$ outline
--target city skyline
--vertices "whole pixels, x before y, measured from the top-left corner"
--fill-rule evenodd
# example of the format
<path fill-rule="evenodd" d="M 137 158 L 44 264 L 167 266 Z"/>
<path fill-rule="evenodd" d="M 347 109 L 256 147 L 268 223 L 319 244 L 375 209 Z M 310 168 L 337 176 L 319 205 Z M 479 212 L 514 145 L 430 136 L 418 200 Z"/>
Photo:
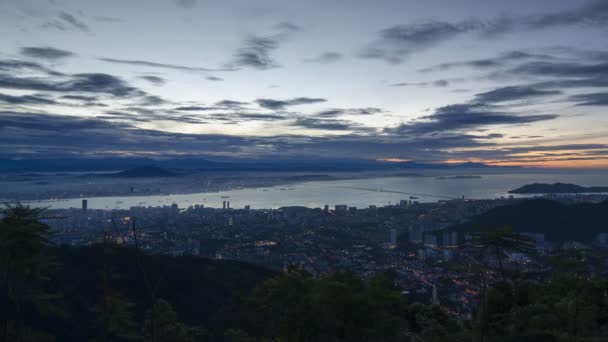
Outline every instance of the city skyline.
<path fill-rule="evenodd" d="M 142 2 L 50 1 L 6 1 L 0 4 L 0 26 L 6 37 L 0 47 L 0 159 L 123 157 L 179 158 L 183 157 L 282 158 L 340 158 L 441 163 L 481 162 L 489 165 L 593 168 L 608 168 L 608 119 L 603 115 L 608 104 L 608 48 L 602 38 L 608 27 L 608 4 L 604 1 L 483 1 L 462 0 L 445 5 L 444 1 L 360 1 L 338 2 L 225 1 L 220 3 L 192 0 Z"/>

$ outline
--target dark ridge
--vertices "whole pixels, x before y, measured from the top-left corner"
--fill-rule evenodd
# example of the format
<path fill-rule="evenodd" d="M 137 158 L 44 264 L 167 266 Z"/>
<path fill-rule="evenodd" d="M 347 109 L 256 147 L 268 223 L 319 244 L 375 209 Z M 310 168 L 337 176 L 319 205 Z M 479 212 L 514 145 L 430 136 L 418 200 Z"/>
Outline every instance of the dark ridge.
<path fill-rule="evenodd" d="M 509 226 L 516 232 L 521 233 L 525 232 L 545 234 L 545 239 L 549 241 L 562 242 L 571 241 L 592 242 L 599 233 L 608 232 L 608 228 L 605 224 L 608 220 L 608 201 L 597 203 L 585 203 L 569 205 L 546 199 L 532 199 L 519 202 L 515 204 L 494 208 L 480 215 L 471 218 L 468 222 L 448 228 L 450 230 L 465 233 L 491 227 Z"/>
<path fill-rule="evenodd" d="M 561 183 L 548 184 L 542 183 L 535 183 L 531 184 L 528 184 L 516 189 L 508 192 L 514 194 L 557 194 L 561 193 L 565 194 L 588 193 L 601 193 L 608 192 L 608 187 L 602 187 L 598 186 L 592 187 L 585 187 L 573 184 Z"/>
<path fill-rule="evenodd" d="M 226 328 L 234 317 L 234 305 L 244 296 L 248 296 L 256 286 L 265 280 L 278 274 L 262 267 L 235 261 L 219 261 L 193 256 L 183 256 L 143 255 L 141 261 L 152 284 L 157 287 L 157 298 L 168 300 L 179 314 L 179 320 L 192 325 L 201 324 L 221 331 Z M 47 331 L 52 331 L 59 341 L 85 341 L 92 340 L 91 327 L 96 318 L 92 308 L 100 301 L 103 294 L 103 271 L 105 267 L 110 273 L 112 290 L 128 299 L 133 304 L 135 319 L 144 320 L 145 310 L 150 304 L 150 298 L 137 262 L 137 255 L 135 249 L 120 247 L 110 247 L 106 253 L 101 245 L 90 247 L 69 247 L 65 246 L 53 249 L 52 254 L 61 267 L 52 277 L 50 284 L 63 294 L 64 301 L 70 313 L 71 320 L 44 321 L 40 323 L 48 324 Z"/>

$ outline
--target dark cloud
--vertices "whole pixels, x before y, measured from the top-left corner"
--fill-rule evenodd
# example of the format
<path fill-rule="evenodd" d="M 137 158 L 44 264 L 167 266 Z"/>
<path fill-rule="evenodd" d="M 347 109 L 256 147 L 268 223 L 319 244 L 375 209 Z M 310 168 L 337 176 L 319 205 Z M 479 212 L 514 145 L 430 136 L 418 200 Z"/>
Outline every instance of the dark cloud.
<path fill-rule="evenodd" d="M 194 106 L 183 106 L 175 108 L 175 110 L 180 111 L 206 111 L 218 109 L 218 107 L 212 107 Z"/>
<path fill-rule="evenodd" d="M 234 63 L 236 66 L 249 67 L 262 70 L 274 68 L 278 67 L 278 64 L 271 55 L 271 52 L 277 49 L 279 44 L 277 39 L 272 37 L 267 37 L 251 36 L 246 39 L 243 47 L 239 48 L 236 54 Z"/>
<path fill-rule="evenodd" d="M 578 106 L 608 106 L 608 92 L 604 92 L 602 93 L 598 93 L 580 94 L 571 96 L 569 100 L 576 102 Z"/>
<path fill-rule="evenodd" d="M 589 4 L 570 10 L 558 12 L 524 16 L 505 16 L 487 19 L 471 19 L 452 23 L 439 21 L 432 21 L 414 24 L 396 25 L 380 31 L 376 42 L 370 45 L 361 53 L 361 57 L 368 58 L 382 59 L 392 63 L 401 63 L 406 56 L 412 53 L 438 44 L 456 37 L 471 33 L 477 33 L 486 37 L 499 35 L 517 31 L 530 31 L 564 26 L 581 25 L 603 27 L 608 23 L 608 4 L 603 0 L 596 0 Z"/>
<path fill-rule="evenodd" d="M 22 55 L 35 58 L 55 61 L 75 56 L 76 54 L 72 52 L 65 50 L 49 47 L 24 47 L 20 49 Z"/>
<path fill-rule="evenodd" d="M 574 62 L 530 62 L 518 66 L 508 71 L 508 73 L 514 73 L 526 76 L 541 76 L 546 77 L 550 76 L 563 77 L 589 77 L 604 76 L 608 75 L 608 63 L 586 64 Z"/>
<path fill-rule="evenodd" d="M 15 60 L 0 60 L 0 71 L 7 72 L 23 72 L 21 71 L 38 72 L 43 73 L 52 76 L 64 76 L 64 74 L 50 69 L 38 63 L 25 61 Z"/>
<path fill-rule="evenodd" d="M 40 96 L 32 95 L 12 96 L 14 95 L 0 94 L 0 104 L 4 103 L 12 105 L 49 105 L 58 104 L 55 100 Z"/>
<path fill-rule="evenodd" d="M 523 51 L 508 51 L 510 52 L 505 52 L 495 57 L 448 63 L 444 63 L 417 70 L 420 72 L 425 72 L 444 71 L 459 67 L 468 67 L 476 69 L 482 69 L 497 68 L 509 65 L 511 63 L 526 60 L 532 60 L 537 59 L 542 61 L 553 59 L 552 55 L 531 53 Z"/>
<path fill-rule="evenodd" d="M 120 151 L 127 151 L 132 155 L 151 153 L 161 153 L 168 156 L 174 153 L 188 153 L 194 155 L 200 155 L 202 151 L 206 152 L 213 151 L 220 153 L 238 153 L 241 147 L 248 145 L 246 138 L 223 135 L 200 135 L 169 133 L 151 130 L 137 129 L 127 123 L 113 122 L 96 118 L 86 118 L 38 113 L 28 113 L 0 112 L 0 143 L 3 147 L 3 155 L 22 156 L 19 152 L 10 152 L 24 149 L 45 157 L 70 156 L 92 156 L 115 155 Z"/>
<path fill-rule="evenodd" d="M 358 108 L 336 109 L 338 108 L 324 110 L 314 114 L 314 117 L 321 118 L 331 118 L 340 116 L 345 115 L 369 115 L 376 114 L 385 112 L 381 108 L 369 107 L 367 108 Z"/>
<path fill-rule="evenodd" d="M 156 106 L 169 103 L 170 102 L 158 96 L 152 95 L 146 95 L 139 99 L 139 104 L 143 106 Z"/>
<path fill-rule="evenodd" d="M 391 84 L 392 87 L 425 87 L 429 86 L 440 87 L 446 87 L 450 85 L 450 81 L 448 80 L 442 79 L 441 79 L 429 82 L 403 82 L 399 83 Z"/>
<path fill-rule="evenodd" d="M 318 103 L 327 101 L 326 99 L 316 98 L 299 97 L 287 100 L 262 99 L 254 100 L 259 106 L 267 109 L 278 110 L 288 106 Z"/>
<path fill-rule="evenodd" d="M 557 119 L 557 115 L 547 114 L 525 115 L 518 115 L 510 113 L 494 111 L 481 104 L 457 104 L 438 108 L 433 114 L 423 117 L 419 120 L 412 122 L 402 124 L 395 128 L 388 128 L 384 130 L 389 133 L 400 134 L 412 134 L 416 135 L 427 134 L 442 134 L 448 132 L 458 132 L 496 125 L 517 125 Z"/>
<path fill-rule="evenodd" d="M 215 106 L 219 107 L 230 108 L 240 108 L 248 104 L 247 102 L 243 102 L 231 100 L 223 100 L 218 102 L 217 103 L 216 101 Z"/>
<path fill-rule="evenodd" d="M 150 75 L 143 75 L 145 76 L 140 76 L 137 78 L 145 80 L 149 82 L 154 85 L 160 86 L 165 84 L 166 83 L 166 79 L 163 78 L 158 76 Z"/>
<path fill-rule="evenodd" d="M 231 71 L 236 70 L 232 68 L 216 68 L 218 69 L 210 68 L 196 67 L 186 66 L 174 64 L 164 63 L 160 63 L 142 60 L 130 60 L 111 58 L 104 58 L 98 58 L 99 60 L 110 63 L 131 65 L 138 66 L 147 67 L 168 69 L 184 71 L 205 72 L 212 72 Z"/>
<path fill-rule="evenodd" d="M 378 43 L 366 49 L 361 53 L 361 57 L 370 58 L 383 59 L 392 63 L 398 63 L 402 62 L 404 57 L 414 51 L 423 49 L 454 37 L 460 34 L 477 30 L 483 25 L 480 21 L 472 20 L 453 24 L 445 22 L 440 22 L 436 21 L 410 25 L 398 25 L 390 27 L 380 31 L 379 36 Z"/>
<path fill-rule="evenodd" d="M 141 90 L 131 86 L 121 79 L 108 74 L 98 73 L 71 74 L 66 80 L 57 80 L 45 78 L 33 77 L 14 77 L 7 75 L 0 74 L 0 88 L 57 92 L 79 92 L 102 93 L 110 94 L 118 97 L 135 96 L 140 96 L 144 94 Z"/>
<path fill-rule="evenodd" d="M 522 20 L 523 25 L 530 29 L 544 29 L 570 25 L 583 25 L 604 27 L 608 22 L 608 3 L 603 0 L 595 0 L 586 5 L 573 10 L 526 17 L 526 18 Z"/>
<path fill-rule="evenodd" d="M 277 114 L 254 113 L 253 113 L 239 113 L 234 115 L 240 119 L 252 120 L 261 121 L 268 121 L 285 120 L 286 118 L 285 116 Z"/>
<path fill-rule="evenodd" d="M 303 128 L 319 130 L 336 131 L 365 131 L 367 132 L 375 130 L 373 128 L 365 127 L 351 121 L 346 120 L 334 119 L 325 119 L 310 117 L 305 118 L 299 118 L 295 120 L 292 124 L 292 126 L 303 127 Z"/>
<path fill-rule="evenodd" d="M 91 102 L 92 101 L 96 101 L 98 100 L 97 97 L 92 96 L 74 95 L 65 95 L 60 97 L 63 99 L 74 100 Z"/>
<path fill-rule="evenodd" d="M 123 155 L 138 156 L 155 155 L 159 157 L 221 155 L 237 157 L 283 156 L 301 158 L 309 156 L 322 157 L 363 158 L 370 159 L 394 157 L 429 162 L 439 162 L 447 159 L 481 157 L 496 159 L 527 151 L 558 152 L 564 150 L 602 153 L 608 146 L 600 144 L 590 144 L 502 148 L 489 140 L 501 137 L 497 133 L 474 135 L 453 132 L 440 135 L 396 134 L 374 134 L 374 130 L 343 120 L 323 120 L 299 118 L 292 124 L 307 128 L 341 132 L 341 135 L 317 136 L 282 135 L 267 137 L 232 136 L 217 134 L 189 134 L 164 132 L 146 129 L 137 129 L 133 124 L 158 120 L 171 120 L 179 122 L 204 123 L 206 119 L 191 116 L 165 115 L 152 110 L 132 108 L 124 111 L 111 111 L 101 118 L 87 118 L 39 113 L 0 112 L 0 133 L 1 157 L 23 157 L 23 150 L 33 156 L 54 157 L 66 156 L 77 157 Z M 238 114 L 227 113 L 216 118 L 228 124 L 239 122 Z M 256 120 L 283 120 L 281 116 L 272 114 L 267 117 L 257 117 Z M 256 146 L 265 146 L 261 152 Z M 237 115 L 237 121 L 229 117 Z"/>
<path fill-rule="evenodd" d="M 318 63 L 325 64 L 334 63 L 342 60 L 344 57 L 341 53 L 330 51 L 326 52 L 325 52 L 314 58 L 309 59 L 305 60 L 306 62 L 313 63 Z"/>
<path fill-rule="evenodd" d="M 58 16 L 58 17 L 63 23 L 67 23 L 70 27 L 78 29 L 84 32 L 89 32 L 90 30 L 87 24 L 86 24 L 67 12 L 60 12 Z"/>
<path fill-rule="evenodd" d="M 287 22 L 282 22 L 275 25 L 275 29 L 288 33 L 300 31 L 301 29 L 299 26 L 293 23 Z"/>
<path fill-rule="evenodd" d="M 213 76 L 207 76 L 206 79 L 210 81 L 223 81 L 224 79 L 219 77 Z"/>
<path fill-rule="evenodd" d="M 533 98 L 554 95 L 559 95 L 563 93 L 558 90 L 544 90 L 538 89 L 528 86 L 510 86 L 506 87 L 498 88 L 487 92 L 481 93 L 475 95 L 475 100 L 481 103 L 497 103 L 511 101 L 532 99 Z"/>

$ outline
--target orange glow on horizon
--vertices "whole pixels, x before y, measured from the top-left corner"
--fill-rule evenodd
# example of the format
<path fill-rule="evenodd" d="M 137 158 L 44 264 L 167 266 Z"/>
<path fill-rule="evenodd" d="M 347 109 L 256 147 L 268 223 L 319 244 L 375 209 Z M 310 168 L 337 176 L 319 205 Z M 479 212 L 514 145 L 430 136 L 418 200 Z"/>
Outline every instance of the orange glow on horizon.
<path fill-rule="evenodd" d="M 507 160 L 484 160 L 476 158 L 472 158 L 470 159 L 464 159 L 460 160 L 454 159 L 450 159 L 443 162 L 445 164 L 460 164 L 469 162 L 482 163 L 493 166 L 504 166 L 527 167 L 559 168 L 569 168 L 592 169 L 596 168 L 599 169 L 608 168 L 608 159 L 576 160 L 562 160 L 556 159 L 544 160 L 540 158 L 525 160 L 515 160 L 511 161 Z"/>

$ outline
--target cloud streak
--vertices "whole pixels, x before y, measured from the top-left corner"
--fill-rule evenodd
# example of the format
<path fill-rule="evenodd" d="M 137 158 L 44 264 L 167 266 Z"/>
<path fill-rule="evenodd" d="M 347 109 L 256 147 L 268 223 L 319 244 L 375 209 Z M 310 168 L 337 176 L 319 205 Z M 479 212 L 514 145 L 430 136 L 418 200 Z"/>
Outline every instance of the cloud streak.
<path fill-rule="evenodd" d="M 168 69 L 172 70 L 198 72 L 213 72 L 232 71 L 236 70 L 233 68 L 212 68 L 198 67 L 188 66 L 166 63 L 161 63 L 149 61 L 141 60 L 137 60 L 121 59 L 102 57 L 97 59 L 99 60 L 110 63 L 136 66 L 154 68 Z"/>

